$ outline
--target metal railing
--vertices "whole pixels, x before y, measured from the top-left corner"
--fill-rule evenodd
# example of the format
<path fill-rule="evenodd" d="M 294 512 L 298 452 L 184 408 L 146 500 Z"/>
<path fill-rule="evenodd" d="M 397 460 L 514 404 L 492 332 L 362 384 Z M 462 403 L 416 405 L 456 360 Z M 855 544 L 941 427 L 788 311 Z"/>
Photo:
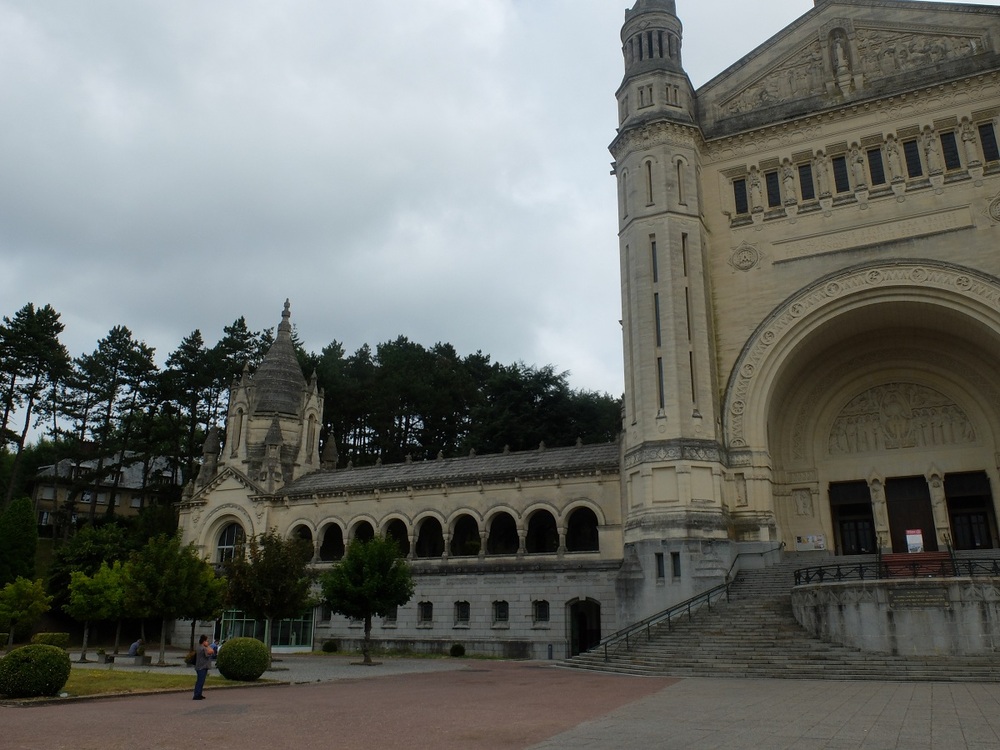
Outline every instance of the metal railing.
<path fill-rule="evenodd" d="M 629 649 L 633 641 L 644 633 L 647 641 L 651 639 L 651 631 L 654 626 L 665 624 L 670 628 L 674 619 L 686 614 L 689 620 L 694 613 L 704 607 L 711 609 L 712 601 L 718 601 L 724 593 L 727 603 L 730 599 L 730 588 L 733 582 L 731 574 L 741 556 L 761 556 L 781 550 L 786 545 L 782 542 L 774 548 L 758 552 L 738 553 L 726 575 L 725 582 L 618 631 L 601 640 L 592 650 L 603 648 L 605 662 L 609 661 L 610 649 L 615 646 L 624 646 L 625 651 Z"/>
<path fill-rule="evenodd" d="M 952 558 L 935 561 L 887 561 L 883 556 L 875 561 L 821 566 L 801 569 L 794 572 L 795 585 L 865 580 L 879 580 L 893 578 L 957 577 L 1000 577 L 1000 558 L 956 559 Z"/>

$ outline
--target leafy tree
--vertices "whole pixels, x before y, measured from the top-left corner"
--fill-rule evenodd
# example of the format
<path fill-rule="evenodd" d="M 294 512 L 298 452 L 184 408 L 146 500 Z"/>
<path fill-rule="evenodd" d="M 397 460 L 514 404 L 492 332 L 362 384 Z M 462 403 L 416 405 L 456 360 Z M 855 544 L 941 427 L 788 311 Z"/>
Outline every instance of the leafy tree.
<path fill-rule="evenodd" d="M 124 592 L 122 580 L 122 566 L 116 562 L 113 568 L 104 563 L 92 577 L 80 571 L 73 571 L 69 590 L 69 601 L 62 607 L 70 616 L 84 624 L 82 647 L 79 662 L 86 662 L 87 649 L 91 622 L 115 618 L 120 621 L 124 606 Z"/>
<path fill-rule="evenodd" d="M 195 650 L 195 634 L 196 624 L 198 620 L 216 619 L 224 607 L 227 584 L 225 579 L 217 576 L 213 568 L 209 565 L 204 565 L 199 574 L 199 579 L 185 605 L 181 618 L 191 619 L 189 650 Z"/>
<path fill-rule="evenodd" d="M 69 354 L 58 338 L 64 329 L 59 314 L 49 304 L 37 309 L 30 303 L 19 310 L 12 319 L 4 316 L 0 331 L 0 396 L 3 402 L 0 414 L 0 446 L 9 441 L 15 445 L 15 456 L 4 492 L 4 506 L 11 501 L 20 467 L 20 460 L 37 407 L 47 390 L 56 388 L 69 371 Z M 20 432 L 15 434 L 10 428 L 10 422 L 16 410 L 23 420 Z"/>
<path fill-rule="evenodd" d="M 72 573 L 78 571 L 91 576 L 97 572 L 103 563 L 111 564 L 116 561 L 126 561 L 134 548 L 131 546 L 128 532 L 124 526 L 116 523 L 107 523 L 98 527 L 92 526 L 83 527 L 56 551 L 49 574 L 48 589 L 56 598 L 55 603 L 61 607 L 67 599 Z"/>
<path fill-rule="evenodd" d="M 111 495 L 108 499 L 108 515 L 114 514 L 114 497 L 121 474 L 120 468 L 129 458 L 135 423 L 125 418 L 151 405 L 157 368 L 153 360 L 153 349 L 134 339 L 130 329 L 117 325 L 101 340 L 93 353 L 76 358 L 72 377 L 70 405 L 75 438 L 81 442 L 92 440 L 97 458 L 95 470 L 91 472 L 93 488 L 89 500 L 89 517 L 92 523 L 96 515 L 98 486 L 106 482 L 109 475 L 113 477 Z"/>
<path fill-rule="evenodd" d="M 200 558 L 192 545 L 182 546 L 178 536 L 161 535 L 148 541 L 144 547 L 131 555 L 129 560 L 124 566 L 125 609 L 135 616 L 161 618 L 160 650 L 158 664 L 165 665 L 166 630 L 168 621 L 189 614 L 190 602 L 202 600 L 205 596 L 202 590 L 209 578 L 205 571 L 213 572 L 210 565 Z"/>
<path fill-rule="evenodd" d="M 262 535 L 253 537 L 246 543 L 245 555 L 238 553 L 225 563 L 228 602 L 252 617 L 266 622 L 266 641 L 270 650 L 273 621 L 297 616 L 312 605 L 311 588 L 314 576 L 308 567 L 313 555 L 313 547 L 308 541 L 298 538 L 284 539 L 276 531 L 272 530 Z"/>
<path fill-rule="evenodd" d="M 15 631 L 31 625 L 50 609 L 52 598 L 45 593 L 43 581 L 39 580 L 34 581 L 24 578 L 18 578 L 13 582 L 6 584 L 0 592 L 0 626 L 7 628 L 9 633 L 7 645 L 9 649 L 13 645 Z"/>
<path fill-rule="evenodd" d="M 212 417 L 210 412 L 218 378 L 213 369 L 212 352 L 205 346 L 200 330 L 195 330 L 181 341 L 180 346 L 168 358 L 161 379 L 163 400 L 172 404 L 175 408 L 170 412 L 176 420 L 177 436 L 180 440 L 178 458 L 183 462 L 182 475 L 185 481 L 194 476 L 196 458 L 206 429 Z"/>
<path fill-rule="evenodd" d="M 365 664 L 371 664 L 370 639 L 373 616 L 386 616 L 396 607 L 405 605 L 413 595 L 414 587 L 410 570 L 394 540 L 378 536 L 366 542 L 355 540 L 347 547 L 344 559 L 321 577 L 323 597 L 333 611 L 354 619 L 364 619 L 363 655 Z"/>
<path fill-rule="evenodd" d="M 35 573 L 35 561 L 38 539 L 37 525 L 31 501 L 27 498 L 21 498 L 11 503 L 0 517 L 0 585 L 4 585 L 13 581 L 19 577 L 32 578 Z"/>

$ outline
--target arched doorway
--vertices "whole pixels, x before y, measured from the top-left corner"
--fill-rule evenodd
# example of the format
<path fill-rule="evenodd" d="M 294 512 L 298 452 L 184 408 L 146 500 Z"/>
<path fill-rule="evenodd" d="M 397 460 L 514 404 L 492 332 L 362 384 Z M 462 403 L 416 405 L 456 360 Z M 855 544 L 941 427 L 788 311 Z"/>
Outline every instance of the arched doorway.
<path fill-rule="evenodd" d="M 868 264 L 825 279 L 782 304 L 751 338 L 735 365 L 727 393 L 727 435 L 734 463 L 743 465 L 733 472 L 736 520 L 769 518 L 790 549 L 827 549 L 843 554 L 945 550 L 957 540 L 973 549 L 996 544 L 996 455 L 1000 446 L 1000 390 L 995 374 L 1000 366 L 1000 313 L 977 297 L 978 284 L 1000 293 L 1000 284 L 953 267 L 900 263 L 891 266 Z"/>
<path fill-rule="evenodd" d="M 573 601 L 568 604 L 568 624 L 570 632 L 570 656 L 582 653 L 597 645 L 601 639 L 601 633 L 600 604 L 591 599 Z"/>

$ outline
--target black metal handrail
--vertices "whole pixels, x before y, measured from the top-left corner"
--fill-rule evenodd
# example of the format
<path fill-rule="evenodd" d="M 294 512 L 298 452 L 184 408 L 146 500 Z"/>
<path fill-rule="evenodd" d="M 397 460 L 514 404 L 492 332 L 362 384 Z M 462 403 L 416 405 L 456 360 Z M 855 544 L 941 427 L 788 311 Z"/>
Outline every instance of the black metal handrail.
<path fill-rule="evenodd" d="M 630 647 L 632 637 L 645 631 L 647 642 L 651 637 L 651 628 L 665 622 L 669 628 L 677 615 L 686 613 L 690 620 L 694 612 L 706 605 L 710 610 L 713 599 L 719 599 L 724 592 L 728 603 L 729 599 L 729 589 L 732 584 L 732 571 L 741 556 L 761 556 L 781 550 L 786 544 L 782 542 L 772 549 L 756 552 L 742 552 L 736 555 L 726 576 L 725 582 L 649 617 L 602 639 L 592 650 L 604 647 L 604 661 L 608 661 L 610 647 L 623 642 L 626 650 Z"/>
<path fill-rule="evenodd" d="M 799 569 L 794 572 L 795 585 L 858 580 L 877 580 L 893 578 L 955 577 L 1000 577 L 1000 558 L 951 559 L 938 562 L 918 561 L 911 562 L 897 561 L 889 563 L 882 558 L 874 562 L 863 562 L 851 564 L 838 564 Z"/>
<path fill-rule="evenodd" d="M 630 647 L 631 639 L 644 631 L 648 642 L 651 637 L 651 628 L 664 622 L 670 627 L 672 623 L 672 619 L 679 615 L 686 613 L 689 619 L 698 610 L 703 606 L 707 606 L 710 610 L 713 599 L 718 599 L 724 593 L 728 602 L 731 581 L 726 581 L 698 595 L 642 620 L 601 640 L 594 648 L 604 648 L 604 662 L 609 660 L 609 648 L 615 645 L 623 643 L 626 650 Z"/>

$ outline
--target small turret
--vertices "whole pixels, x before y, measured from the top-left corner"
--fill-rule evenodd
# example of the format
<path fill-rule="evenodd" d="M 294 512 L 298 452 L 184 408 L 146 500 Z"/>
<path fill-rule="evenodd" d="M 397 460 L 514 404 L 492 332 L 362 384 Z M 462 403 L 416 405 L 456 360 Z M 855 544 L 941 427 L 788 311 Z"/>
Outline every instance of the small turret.
<path fill-rule="evenodd" d="M 625 21 L 621 34 L 625 73 L 618 95 L 621 126 L 651 119 L 669 119 L 686 122 L 693 121 L 693 91 L 682 64 L 682 24 L 677 16 L 674 0 L 638 0 L 633 8 L 625 13 Z"/>

